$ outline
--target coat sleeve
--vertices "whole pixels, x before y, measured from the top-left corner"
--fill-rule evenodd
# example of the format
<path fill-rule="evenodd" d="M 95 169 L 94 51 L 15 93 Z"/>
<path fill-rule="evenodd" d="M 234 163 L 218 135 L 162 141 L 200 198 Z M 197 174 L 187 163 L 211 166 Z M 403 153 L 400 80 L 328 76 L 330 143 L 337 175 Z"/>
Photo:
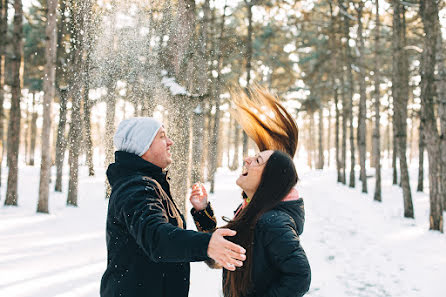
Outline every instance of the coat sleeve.
<path fill-rule="evenodd" d="M 285 218 L 276 216 L 263 222 L 263 236 L 266 253 L 272 263 L 280 273 L 280 277 L 270 286 L 262 297 L 294 297 L 303 296 L 309 289 L 311 278 L 311 272 L 308 260 L 304 251 L 300 243 L 299 237 L 294 228 L 291 217 Z"/>
<path fill-rule="evenodd" d="M 217 221 L 214 215 L 214 211 L 209 201 L 208 204 L 206 208 L 202 210 L 198 211 L 194 208 L 191 209 L 191 214 L 193 218 L 198 231 L 205 232 L 212 232 L 216 229 Z"/>
<path fill-rule="evenodd" d="M 121 205 L 117 206 L 118 212 L 117 217 L 122 220 L 131 236 L 135 239 L 137 244 L 142 248 L 151 261 L 156 262 L 184 262 L 203 261 L 209 259 L 207 255 L 207 250 L 211 235 L 209 234 L 182 229 L 169 223 L 167 214 L 161 199 L 156 193 L 154 187 L 150 186 L 139 186 L 124 199 L 121 199 Z"/>

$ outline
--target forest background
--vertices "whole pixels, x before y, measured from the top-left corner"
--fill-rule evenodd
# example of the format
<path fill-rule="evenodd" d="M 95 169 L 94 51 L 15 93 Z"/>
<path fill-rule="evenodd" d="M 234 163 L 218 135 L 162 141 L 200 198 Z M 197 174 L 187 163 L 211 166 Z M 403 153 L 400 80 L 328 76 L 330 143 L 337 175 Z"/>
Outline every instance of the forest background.
<path fill-rule="evenodd" d="M 414 218 L 413 191 L 428 191 L 430 201 L 429 229 L 443 232 L 443 212 L 446 202 L 446 120 L 445 1 L 299 1 L 283 0 L 203 1 L 183 0 L 172 1 L 64 0 L 0 0 L 0 32 L 0 169 L 7 180 L 3 205 L 16 207 L 20 201 L 17 190 L 21 164 L 40 167 L 37 212 L 48 213 L 48 198 L 50 191 L 62 191 L 63 167 L 69 166 L 67 205 L 78 206 L 79 165 L 88 165 L 90 176 L 95 174 L 94 165 L 104 167 L 113 161 L 113 133 L 120 120 L 133 116 L 155 116 L 163 121 L 176 144 L 172 149 L 175 162 L 170 170 L 174 195 L 184 211 L 188 187 L 195 181 L 209 181 L 213 193 L 217 168 L 226 166 L 235 171 L 253 146 L 231 115 L 230 89 L 243 89 L 258 84 L 273 91 L 295 117 L 300 127 L 299 158 L 305 158 L 309 167 L 321 170 L 330 166 L 336 166 L 338 182 L 367 194 L 373 176 L 374 199 L 381 202 L 381 167 L 393 167 L 393 184 L 400 187 L 404 218 Z M 416 189 L 410 187 L 408 165 L 418 163 L 418 183 Z M 109 186 L 105 184 L 104 199 L 110 194 Z M 56 181 L 50 190 L 50 180 Z"/>

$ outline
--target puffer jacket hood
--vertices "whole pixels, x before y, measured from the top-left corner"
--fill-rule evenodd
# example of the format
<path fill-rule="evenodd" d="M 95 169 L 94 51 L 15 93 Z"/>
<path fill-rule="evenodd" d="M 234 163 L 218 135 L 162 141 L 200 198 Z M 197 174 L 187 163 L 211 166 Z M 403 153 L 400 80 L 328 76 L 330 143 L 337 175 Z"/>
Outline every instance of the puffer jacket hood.
<path fill-rule="evenodd" d="M 294 221 L 296 225 L 296 229 L 297 231 L 300 236 L 303 232 L 305 220 L 305 216 L 304 203 L 302 198 L 295 200 L 281 201 L 275 208 L 274 206 L 274 210 L 277 210 L 282 211 L 288 214 Z"/>

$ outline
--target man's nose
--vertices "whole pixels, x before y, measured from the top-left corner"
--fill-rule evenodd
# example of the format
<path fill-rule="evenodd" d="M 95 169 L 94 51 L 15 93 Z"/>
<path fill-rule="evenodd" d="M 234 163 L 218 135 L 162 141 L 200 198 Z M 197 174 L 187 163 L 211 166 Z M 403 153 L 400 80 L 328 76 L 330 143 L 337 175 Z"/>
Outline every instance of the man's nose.
<path fill-rule="evenodd" d="M 168 140 L 167 145 L 170 146 L 174 144 L 174 143 L 169 137 Z"/>

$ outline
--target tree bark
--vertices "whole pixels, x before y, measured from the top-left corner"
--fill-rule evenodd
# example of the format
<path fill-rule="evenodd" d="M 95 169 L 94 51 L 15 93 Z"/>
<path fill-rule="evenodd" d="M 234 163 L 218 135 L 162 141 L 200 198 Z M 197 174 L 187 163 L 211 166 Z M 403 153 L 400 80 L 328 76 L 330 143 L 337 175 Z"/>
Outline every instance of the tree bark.
<path fill-rule="evenodd" d="M 30 146 L 31 130 L 31 126 L 32 120 L 31 120 L 33 112 L 32 111 L 32 106 L 34 102 L 34 98 L 35 94 L 34 92 L 30 93 L 32 94 L 33 99 L 30 103 L 28 99 L 26 109 L 26 113 L 25 120 L 26 130 L 24 134 L 25 158 L 25 162 L 29 167 L 30 163 Z"/>
<path fill-rule="evenodd" d="M 248 89 L 250 85 L 251 76 L 252 62 L 252 54 L 253 50 L 252 45 L 252 39 L 253 31 L 252 20 L 253 16 L 252 9 L 254 5 L 255 0 L 244 0 L 247 7 L 248 13 L 248 24 L 246 44 L 246 71 L 247 75 L 246 82 L 246 88 Z M 243 148 L 242 153 L 243 151 L 243 157 L 246 157 L 248 154 L 248 137 L 245 131 L 243 131 Z"/>
<path fill-rule="evenodd" d="M 437 90 L 438 100 L 438 114 L 440 121 L 440 141 L 441 163 L 441 194 L 443 198 L 442 205 L 443 203 L 443 211 L 446 211 L 446 66 L 445 62 L 446 56 L 443 49 L 443 42 L 442 37 L 441 30 L 438 30 L 437 35 L 437 57 L 436 57 L 438 68 Z"/>
<path fill-rule="evenodd" d="M 335 153 L 337 172 L 337 182 L 342 182 L 342 165 L 340 157 L 341 152 L 340 147 L 340 113 L 338 105 L 339 103 L 338 92 L 337 88 L 334 88 L 334 93 L 335 115 Z"/>
<path fill-rule="evenodd" d="M 73 18 L 72 20 L 74 29 L 72 35 L 74 47 L 73 49 L 74 55 L 73 65 L 75 65 L 74 71 L 71 78 L 72 109 L 71 114 L 71 120 L 69 134 L 69 179 L 67 201 L 67 205 L 78 207 L 78 187 L 79 155 L 81 142 L 82 128 L 82 119 L 81 110 L 82 94 L 83 78 L 81 74 L 85 71 L 85 64 L 83 60 L 83 53 L 85 41 L 83 35 L 79 33 L 85 30 L 84 15 L 91 12 L 85 9 L 85 6 L 77 6 L 72 0 Z"/>
<path fill-rule="evenodd" d="M 332 120 L 333 116 L 332 114 L 332 110 L 331 106 L 329 106 L 328 111 L 328 115 L 327 126 L 328 124 L 327 131 L 328 131 L 327 134 L 328 134 L 327 139 L 327 143 L 326 147 L 327 153 L 327 167 L 330 168 L 331 160 L 331 145 L 332 139 L 331 141 L 332 135 Z"/>
<path fill-rule="evenodd" d="M 1 187 L 2 167 L 3 162 L 4 142 L 4 105 L 3 107 L 4 99 L 4 92 L 5 70 L 6 54 L 5 54 L 8 36 L 7 35 L 8 11 L 8 0 L 0 0 L 0 36 L 3 36 L 0 39 L 0 185 Z"/>
<path fill-rule="evenodd" d="M 57 131 L 55 159 L 56 172 L 55 189 L 56 192 L 62 192 L 62 175 L 66 149 L 67 145 L 66 133 L 67 107 L 67 89 L 65 80 L 66 76 L 66 66 L 64 57 L 65 53 L 65 45 L 63 40 L 64 36 L 68 30 L 67 26 L 70 23 L 66 21 L 65 13 L 67 6 L 66 0 L 60 2 L 60 18 L 57 31 L 57 57 L 56 82 L 55 80 L 57 92 L 59 99 L 59 119 Z M 65 83 L 65 85 L 61 87 L 61 83 Z"/>
<path fill-rule="evenodd" d="M 62 179 L 63 165 L 65 157 L 65 153 L 67 145 L 67 140 L 65 135 L 67 116 L 67 88 L 63 88 L 59 90 L 60 98 L 59 120 L 57 132 L 56 149 L 56 157 L 55 161 L 56 165 L 56 171 L 55 192 L 62 192 Z"/>
<path fill-rule="evenodd" d="M 37 119 L 38 117 L 36 97 L 35 93 L 33 93 L 32 114 L 30 124 L 30 140 L 29 161 L 29 165 L 34 167 L 35 163 L 35 149 L 36 145 L 37 127 Z"/>
<path fill-rule="evenodd" d="M 356 161 L 355 160 L 355 147 L 354 136 L 353 113 L 353 97 L 354 89 L 352 68 L 352 64 L 353 60 L 349 43 L 350 37 L 349 31 L 350 29 L 350 22 L 348 17 L 344 15 L 343 19 L 344 21 L 344 36 L 346 39 L 345 45 L 346 57 L 347 74 L 348 84 L 347 114 L 347 118 L 349 125 L 350 151 L 350 172 L 349 187 L 355 187 L 355 172 L 354 170 Z M 347 11 L 349 1 L 345 1 L 348 3 L 345 7 L 341 5 L 343 10 Z"/>
<path fill-rule="evenodd" d="M 39 190 L 39 196 L 37 208 L 37 212 L 45 213 L 49 212 L 48 206 L 51 160 L 51 150 L 47 149 L 51 146 L 51 129 L 52 107 L 52 103 L 55 93 L 55 77 L 57 46 L 57 12 L 58 0 L 47 0 L 47 20 L 46 33 L 47 41 L 45 53 L 46 62 L 45 67 L 44 92 L 43 105 L 43 121 L 42 128 L 41 151 L 41 164 Z"/>
<path fill-rule="evenodd" d="M 84 125 L 84 129 L 86 156 L 86 161 L 88 168 L 89 172 L 89 176 L 93 176 L 95 175 L 93 159 L 93 145 L 91 131 L 91 109 L 92 103 L 89 98 L 90 84 L 90 54 L 88 51 L 87 55 L 85 69 L 84 87 L 83 96 Z"/>
<path fill-rule="evenodd" d="M 322 103 L 319 108 L 318 131 L 318 162 L 316 168 L 316 169 L 321 170 L 323 169 L 324 165 L 324 158 L 323 137 L 323 129 L 324 131 L 323 122 L 323 110 Z"/>
<path fill-rule="evenodd" d="M 407 57 L 404 51 L 405 43 L 405 11 L 399 0 L 393 0 L 392 5 L 394 10 L 393 19 L 393 51 L 392 84 L 392 94 L 394 101 L 394 122 L 396 133 L 398 157 L 400 166 L 401 186 L 403 191 L 404 211 L 404 217 L 413 218 L 414 214 L 411 192 L 410 187 L 408 169 L 406 156 L 407 136 L 407 115 L 408 91 L 408 78 L 407 74 L 409 71 Z"/>
<path fill-rule="evenodd" d="M 226 9 L 227 7 L 225 3 L 222 19 L 220 26 L 219 38 L 217 44 L 216 52 L 217 66 L 216 70 L 217 74 L 217 78 L 216 78 L 213 97 L 215 101 L 215 106 L 216 110 L 213 123 L 213 129 L 211 139 L 210 154 L 211 170 L 210 175 L 211 185 L 210 192 L 214 194 L 215 186 L 215 174 L 218 166 L 219 142 L 220 120 L 220 106 L 221 74 L 221 70 L 223 66 L 223 54 L 221 49 L 223 41 L 224 35 L 224 26 L 226 14 Z"/>
<path fill-rule="evenodd" d="M 365 71 L 363 62 L 364 50 L 363 28 L 362 21 L 362 15 L 364 4 L 365 2 L 359 1 L 357 9 L 357 14 L 358 26 L 357 33 L 359 40 L 359 58 L 358 60 L 360 72 L 359 73 L 359 80 L 360 98 L 358 120 L 358 131 L 357 136 L 359 149 L 360 169 L 360 178 L 362 182 L 362 192 L 367 194 L 368 190 L 367 188 L 366 165 L 366 136 L 367 132 L 366 127 L 366 100 Z"/>
<path fill-rule="evenodd" d="M 240 125 L 237 123 L 235 123 L 234 140 L 234 152 L 232 165 L 230 169 L 233 171 L 237 170 L 239 167 L 239 151 L 240 133 Z"/>
<path fill-rule="evenodd" d="M 169 171 L 172 182 L 171 183 L 171 188 L 172 196 L 181 212 L 185 215 L 186 206 L 185 204 L 190 183 L 190 146 L 191 136 L 190 129 L 192 114 L 191 106 L 185 103 L 185 99 L 180 96 L 174 96 L 171 100 L 169 111 L 168 124 L 167 132 L 175 142 L 171 149 L 173 161 Z"/>
<path fill-rule="evenodd" d="M 342 137 L 341 160 L 341 165 L 342 169 L 341 174 L 341 184 L 342 182 L 345 186 L 347 182 L 346 174 L 347 142 L 347 130 L 348 114 L 348 110 L 346 97 L 345 92 L 345 87 L 344 74 L 342 71 L 341 76 L 341 90 L 342 112 Z"/>
<path fill-rule="evenodd" d="M 105 167 L 108 167 L 114 160 L 114 150 L 113 137 L 115 130 L 115 124 L 116 102 L 115 94 L 116 82 L 113 80 L 111 78 L 107 87 L 106 110 L 106 116 L 105 135 L 104 140 L 105 138 Z M 109 198 L 111 193 L 111 187 L 107 179 L 105 180 L 106 192 L 105 199 Z"/>
<path fill-rule="evenodd" d="M 438 16 L 438 8 L 436 0 L 420 1 L 420 13 L 424 29 L 424 46 L 422 55 L 421 74 L 421 103 L 423 107 L 425 132 L 424 132 L 426 148 L 428 152 L 429 166 L 430 216 L 430 230 L 437 230 L 443 233 L 443 216 L 441 196 L 440 161 L 441 157 L 440 140 L 437 128 L 437 119 L 434 110 L 435 78 L 434 74 L 436 61 L 436 45 L 439 27 Z"/>
<path fill-rule="evenodd" d="M 393 179 L 392 184 L 397 186 L 398 182 L 398 178 L 397 161 L 398 150 L 396 126 L 397 124 L 393 118 L 392 120 L 392 163 L 393 175 Z M 393 105 L 395 110 L 395 103 Z M 393 99 L 394 103 L 396 101 Z M 394 113 L 395 115 L 395 111 L 394 110 Z"/>
<path fill-rule="evenodd" d="M 193 112 L 192 119 L 193 140 L 192 145 L 192 162 L 191 179 L 191 183 L 201 182 L 203 181 L 202 170 L 203 166 L 202 159 L 203 151 L 204 129 L 204 123 L 203 106 L 202 108 L 203 103 L 200 101 Z"/>
<path fill-rule="evenodd" d="M 14 0 L 14 8 L 15 12 L 13 22 L 13 34 L 11 42 L 12 46 L 11 68 L 11 103 L 8 130 L 8 150 L 7 155 L 9 168 L 8 173 L 7 190 L 6 194 L 5 205 L 17 205 L 18 197 L 18 155 L 20 143 L 20 129 L 21 111 L 20 107 L 21 95 L 21 91 L 20 68 L 22 59 L 23 45 L 22 41 L 23 33 L 22 19 L 23 15 L 22 0 Z"/>
<path fill-rule="evenodd" d="M 312 169 L 314 167 L 315 157 L 315 141 L 314 136 L 315 130 L 315 126 L 314 122 L 315 122 L 314 116 L 314 112 L 311 112 L 309 116 L 309 130 L 308 128 L 309 134 L 309 167 Z"/>
<path fill-rule="evenodd" d="M 214 102 L 215 104 L 215 100 L 209 102 L 208 113 L 207 112 L 208 124 L 207 131 L 209 144 L 207 146 L 207 181 L 211 181 L 212 164 L 211 159 L 212 161 L 212 154 L 214 153 L 210 146 L 211 146 L 215 117 L 216 116 L 212 114 L 213 106 Z M 228 168 L 230 167 L 228 164 Z"/>
<path fill-rule="evenodd" d="M 419 133 L 419 145 L 418 143 L 419 156 L 418 175 L 418 179 L 417 192 L 423 192 L 424 190 L 424 153 L 425 149 L 424 138 L 425 138 L 424 133 L 424 124 L 422 124 L 426 121 L 424 118 L 423 106 L 421 106 L 420 114 Z"/>
<path fill-rule="evenodd" d="M 380 29 L 379 6 L 379 1 L 375 0 L 375 51 L 375 57 L 374 61 L 375 65 L 374 72 L 374 94 L 375 100 L 374 104 L 375 110 L 375 126 L 373 132 L 373 146 L 373 152 L 375 163 L 375 184 L 374 201 L 382 201 L 381 186 L 381 155 L 380 150 L 381 146 L 380 123 L 380 62 Z"/>

